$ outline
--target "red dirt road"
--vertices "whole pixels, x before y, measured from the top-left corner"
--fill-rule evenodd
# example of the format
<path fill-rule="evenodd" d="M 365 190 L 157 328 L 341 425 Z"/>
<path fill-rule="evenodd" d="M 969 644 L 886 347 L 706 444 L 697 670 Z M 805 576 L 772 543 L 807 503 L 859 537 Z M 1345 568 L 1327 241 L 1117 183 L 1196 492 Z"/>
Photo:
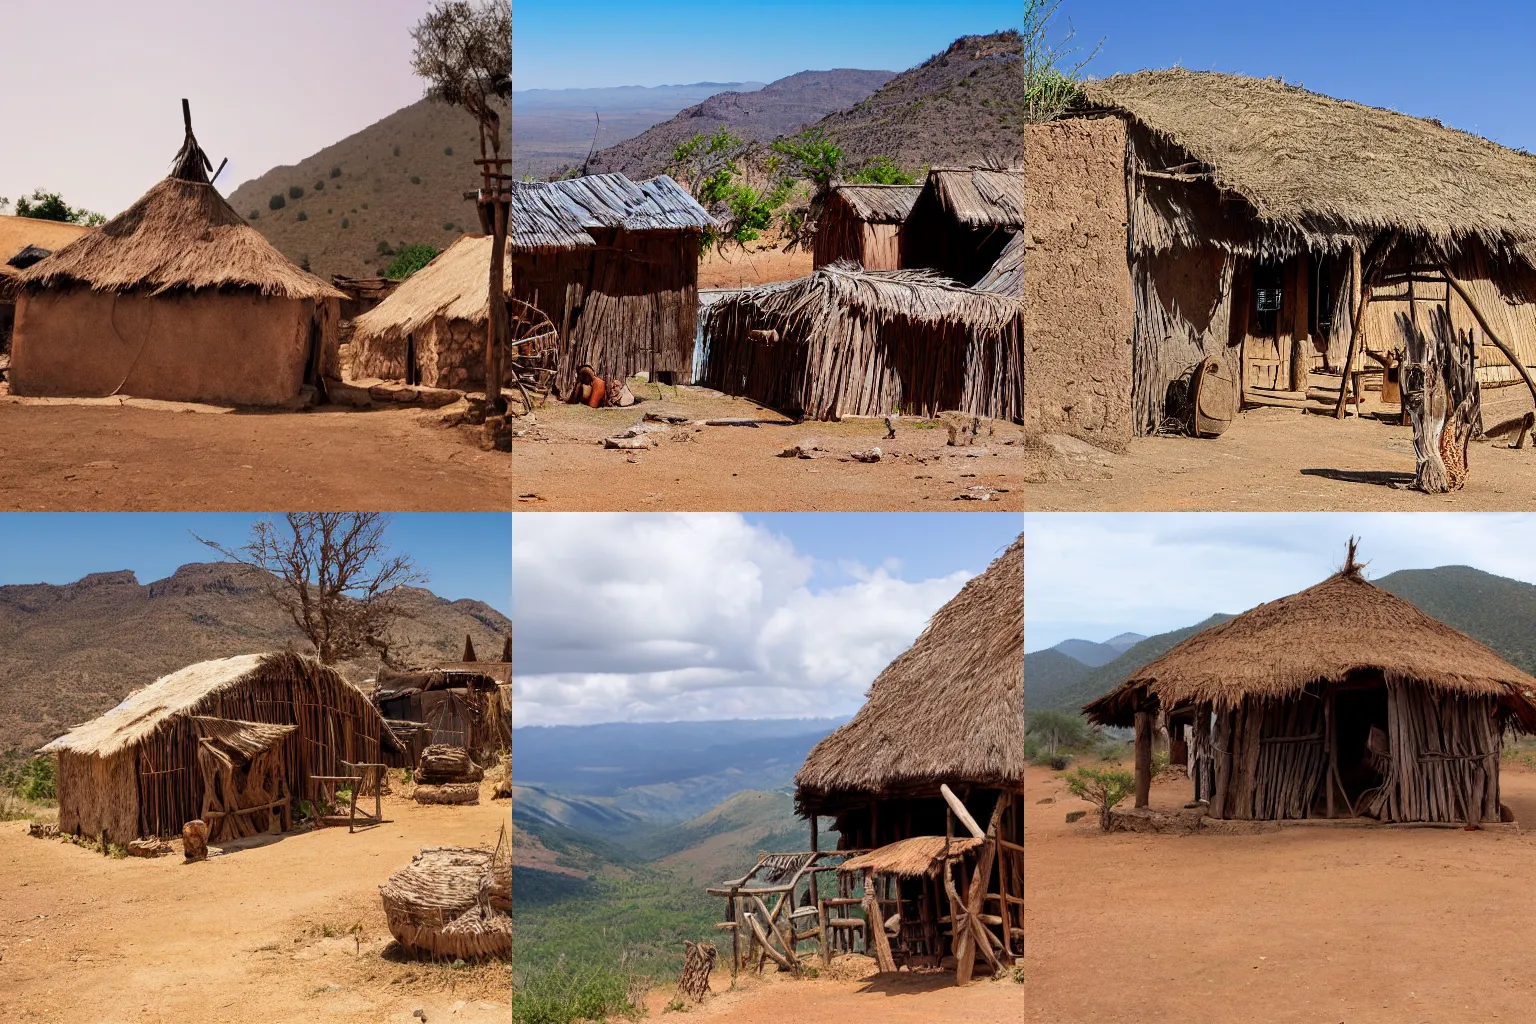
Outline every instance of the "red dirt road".
<path fill-rule="evenodd" d="M 0 397 L 0 508 L 11 510 L 164 511 L 372 510 L 505 511 L 511 504 L 511 459 L 504 453 L 481 451 L 462 431 L 443 428 L 427 413 L 410 410 L 282 412 L 198 412 L 101 404 L 68 404 Z"/>
<path fill-rule="evenodd" d="M 955 986 L 953 975 L 899 975 L 861 980 L 796 980 L 771 974 L 759 979 L 745 977 L 735 990 L 729 990 L 729 972 L 711 979 L 716 993 L 689 1014 L 689 1019 L 727 1020 L 735 1024 L 848 1024 L 855 1021 L 873 1024 L 1018 1024 L 1024 1012 L 1024 987 L 1009 980 L 995 982 L 985 977 L 963 988 Z M 659 1015 L 672 993 L 668 990 L 654 992 L 648 1002 L 653 1017 Z"/>
<path fill-rule="evenodd" d="M 1102 834 L 1091 815 L 1074 825 L 1065 824 L 1065 813 L 1090 807 L 1072 797 L 1052 772 L 1030 768 L 1026 778 L 1026 980 L 1029 996 L 1024 1020 L 1046 1024 L 1134 1024 L 1222 1022 L 1358 1024 L 1451 1024 L 1536 1018 L 1536 979 L 1526 967 L 1536 930 L 1536 834 L 1496 830 L 1470 832 L 1432 828 L 1345 828 L 1292 826 L 1252 835 Z M 1525 825 L 1536 825 L 1536 773 L 1505 767 L 1502 779 L 1504 801 Z M 1190 798 L 1188 780 L 1155 783 L 1151 805 L 1172 810 Z"/>

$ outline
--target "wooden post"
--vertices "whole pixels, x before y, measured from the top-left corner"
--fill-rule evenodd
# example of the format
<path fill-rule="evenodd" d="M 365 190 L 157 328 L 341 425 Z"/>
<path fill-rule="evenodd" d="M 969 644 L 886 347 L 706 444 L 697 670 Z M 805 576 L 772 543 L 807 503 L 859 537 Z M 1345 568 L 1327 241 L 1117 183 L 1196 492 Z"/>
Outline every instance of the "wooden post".
<path fill-rule="evenodd" d="M 940 793 L 957 818 L 963 823 L 974 838 L 980 839 L 984 838 L 984 834 L 979 825 L 967 810 L 960 800 L 946 784 L 941 784 Z"/>
<path fill-rule="evenodd" d="M 1302 251 L 1296 258 L 1293 329 L 1291 347 L 1290 390 L 1294 392 L 1306 392 L 1309 359 L 1305 351 L 1309 336 L 1309 259 L 1307 251 Z"/>
<path fill-rule="evenodd" d="M 1334 779 L 1337 773 L 1337 747 L 1334 732 L 1334 717 L 1335 689 L 1330 687 L 1324 698 L 1324 738 L 1328 761 L 1325 785 L 1327 791 L 1326 802 L 1327 817 L 1332 818 L 1335 810 L 1334 791 Z"/>
<path fill-rule="evenodd" d="M 485 362 L 487 411 L 493 413 L 499 410 L 501 379 L 501 351 L 510 343 L 504 276 L 508 227 L 509 197 L 503 199 L 504 191 L 499 185 L 494 200 L 493 225 L 489 289 L 489 319 L 487 333 Z"/>
<path fill-rule="evenodd" d="M 818 823 L 817 816 L 813 814 L 810 821 L 811 853 L 818 853 Z"/>
<path fill-rule="evenodd" d="M 872 869 L 866 869 L 864 873 L 864 893 L 862 905 L 866 918 L 866 947 L 873 947 L 880 972 L 892 972 L 896 970 L 889 943 L 885 933 L 883 918 L 880 908 Z"/>
<path fill-rule="evenodd" d="M 1135 751 L 1134 755 L 1135 775 L 1135 808 L 1144 808 L 1149 806 L 1149 798 L 1151 778 L 1152 746 L 1152 715 L 1150 711 L 1138 710 L 1135 714 Z"/>
<path fill-rule="evenodd" d="M 958 912 L 952 912 L 952 931 L 956 936 L 957 984 L 962 985 L 969 983 L 972 975 L 980 924 L 975 918 L 980 912 L 997 850 L 996 838 L 1004 804 L 999 800 L 993 812 L 978 859 L 976 870 L 972 873 L 964 907 Z M 986 954 L 991 959 L 990 948 Z"/>

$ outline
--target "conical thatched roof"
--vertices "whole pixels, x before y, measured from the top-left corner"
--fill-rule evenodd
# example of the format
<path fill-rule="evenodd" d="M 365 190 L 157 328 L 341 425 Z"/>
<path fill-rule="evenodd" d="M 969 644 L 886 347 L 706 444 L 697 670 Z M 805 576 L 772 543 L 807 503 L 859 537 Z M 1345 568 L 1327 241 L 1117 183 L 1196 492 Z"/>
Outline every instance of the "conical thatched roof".
<path fill-rule="evenodd" d="M 467 235 L 460 238 L 406 280 L 382 302 L 355 320 L 354 341 L 388 337 L 401 338 L 422 328 L 439 317 L 483 324 L 489 320 L 489 300 L 488 279 L 493 240 L 490 236 Z M 504 289 L 509 298 L 512 293 L 512 258 L 509 250 L 505 256 Z"/>
<path fill-rule="evenodd" d="M 1438 691 L 1497 697 L 1528 729 L 1536 725 L 1536 680 L 1482 644 L 1421 612 L 1415 605 L 1367 582 L 1352 558 L 1343 570 L 1311 588 L 1257 607 L 1194 635 L 1133 673 L 1115 690 L 1084 706 L 1089 720 L 1108 725 L 1132 725 L 1136 708 L 1154 701 L 1162 710 L 1192 702 L 1230 708 L 1248 696 L 1271 698 L 1294 696 L 1317 683 L 1341 683 L 1358 674 L 1380 674 L 1389 682 L 1414 682 Z"/>
<path fill-rule="evenodd" d="M 208 161 L 188 128 L 171 173 L 119 216 L 61 248 L 17 277 L 22 289 L 80 287 L 106 292 L 158 294 L 206 289 L 254 289 L 264 296 L 301 299 L 346 298 L 341 292 L 292 263 L 236 213 L 208 181 Z"/>
<path fill-rule="evenodd" d="M 1207 166 L 1217 187 L 1247 200 L 1262 221 L 1298 228 L 1313 236 L 1370 235 L 1386 229 L 1421 235 L 1443 242 L 1474 234 L 1494 246 L 1509 242 L 1527 250 L 1536 237 L 1536 159 L 1439 122 L 1324 96 L 1283 82 L 1223 73 L 1174 69 L 1137 72 L 1084 83 L 1083 93 L 1094 107 L 1122 112 Z"/>
<path fill-rule="evenodd" d="M 935 614 L 914 644 L 876 677 L 864 705 L 852 720 L 815 745 L 796 777 L 798 805 L 804 813 L 815 813 L 840 795 L 934 788 L 941 782 L 1001 787 L 1015 785 L 1023 776 L 1023 536 Z"/>

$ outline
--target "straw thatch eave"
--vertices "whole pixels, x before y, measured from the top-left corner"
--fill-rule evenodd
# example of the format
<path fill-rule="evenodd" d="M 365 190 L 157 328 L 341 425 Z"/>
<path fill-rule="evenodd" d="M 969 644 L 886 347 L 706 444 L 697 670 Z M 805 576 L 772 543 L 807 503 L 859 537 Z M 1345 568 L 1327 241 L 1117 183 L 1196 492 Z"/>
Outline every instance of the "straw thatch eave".
<path fill-rule="evenodd" d="M 982 846 L 983 840 L 970 837 L 957 837 L 946 840 L 944 836 L 916 836 L 901 840 L 850 858 L 838 866 L 839 873 L 855 875 L 869 869 L 876 873 L 911 878 L 937 875 L 948 860 L 959 860 L 966 854 Z"/>
<path fill-rule="evenodd" d="M 857 715 L 814 747 L 796 777 L 797 805 L 803 814 L 815 813 L 858 794 L 876 795 L 916 786 L 937 788 L 940 782 L 995 788 L 1017 787 L 1024 771 L 1023 678 L 1023 540 L 1022 536 L 934 616 L 918 639 L 877 677 Z"/>
<path fill-rule="evenodd" d="M 356 318 L 353 339 L 358 342 L 402 339 L 440 318 L 484 325 L 489 319 L 488 283 L 493 239 L 488 236 L 467 235 L 460 238 L 405 281 L 377 306 Z M 505 257 L 504 292 L 509 298 L 512 294 L 512 260 L 509 252 Z"/>
<path fill-rule="evenodd" d="M 1024 265 L 1025 239 L 1023 230 L 1016 232 L 991 268 L 974 286 L 975 290 L 990 292 L 1022 298 L 1024 287 Z"/>
<path fill-rule="evenodd" d="M 933 168 L 930 172 L 924 188 L 930 190 L 941 208 L 962 225 L 973 228 L 1023 228 L 1025 221 L 1025 183 L 1023 170 Z"/>
<path fill-rule="evenodd" d="M 1245 698 L 1291 698 L 1309 689 L 1378 675 L 1388 683 L 1411 683 L 1439 692 L 1495 697 L 1526 731 L 1536 729 L 1536 680 L 1475 640 L 1420 611 L 1416 606 L 1367 582 L 1353 564 L 1323 582 L 1298 593 L 1259 606 L 1191 636 L 1160 657 L 1135 671 L 1115 690 L 1083 706 L 1089 720 L 1104 725 L 1131 726 L 1136 710 L 1210 704 L 1219 709 L 1235 707 Z"/>
<path fill-rule="evenodd" d="M 834 194 L 845 203 L 858 219 L 867 223 L 886 224 L 903 224 L 923 190 L 921 185 L 839 184 L 833 188 Z"/>
<path fill-rule="evenodd" d="M 867 271 L 844 260 L 819 268 L 806 277 L 766 285 L 725 298 L 712 309 L 711 315 L 729 303 L 747 303 L 767 315 L 794 321 L 802 318 L 831 319 L 841 307 L 875 319 L 905 318 L 922 324 L 957 323 L 986 334 L 1002 331 L 1020 314 L 1020 302 L 1013 297 L 970 289 L 928 270 Z"/>
<path fill-rule="evenodd" d="M 1209 178 L 1224 195 L 1242 199 L 1267 231 L 1298 234 L 1329 249 L 1342 236 L 1368 238 L 1393 230 L 1450 248 L 1461 238 L 1476 236 L 1495 251 L 1513 247 L 1528 259 L 1536 252 L 1536 158 L 1432 121 L 1329 97 L 1281 82 L 1222 73 L 1174 69 L 1137 72 L 1085 83 L 1086 111 L 1114 112 L 1131 119 L 1207 168 L 1195 176 Z"/>

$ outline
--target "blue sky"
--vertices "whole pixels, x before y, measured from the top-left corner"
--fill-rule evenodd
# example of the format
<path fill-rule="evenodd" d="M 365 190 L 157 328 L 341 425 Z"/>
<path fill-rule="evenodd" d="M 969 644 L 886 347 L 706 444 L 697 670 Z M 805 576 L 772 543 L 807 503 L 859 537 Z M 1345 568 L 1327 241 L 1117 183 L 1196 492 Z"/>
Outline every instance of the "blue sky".
<path fill-rule="evenodd" d="M 235 548 L 246 541 L 251 523 L 260 516 L 230 513 L 0 513 L 4 553 L 0 560 L 0 585 L 43 582 L 64 585 L 89 573 L 133 569 L 142 585 L 169 575 L 181 564 L 222 560 L 220 555 L 197 542 L 192 532 Z M 510 615 L 511 516 L 497 513 L 402 513 L 394 516 L 387 537 L 392 549 L 410 555 L 431 577 L 427 587 L 446 599 L 476 598 Z"/>
<path fill-rule="evenodd" d="M 883 567 L 892 576 L 912 583 L 962 570 L 980 572 L 1021 533 L 1023 520 L 1020 513 L 897 513 L 747 513 L 744 518 L 786 538 L 799 553 L 816 560 L 811 585 L 814 589 L 849 581 L 849 562 L 870 568 Z"/>
<path fill-rule="evenodd" d="M 1299 0 L 1284 4 L 1232 3 L 1228 0 L 1168 0 L 1153 4 L 1131 0 L 1064 0 L 1057 18 L 1077 31 L 1077 43 L 1089 49 L 1102 38 L 1104 47 L 1086 71 L 1099 77 L 1151 67 L 1183 66 L 1190 69 L 1227 71 L 1262 77 L 1279 76 L 1319 92 L 1424 117 L 1438 117 L 1447 124 L 1487 136 L 1507 146 L 1536 150 L 1536 86 L 1531 76 L 1533 42 L 1536 38 L 1536 4 L 1471 0 L 1448 7 L 1415 0 L 1351 0 L 1345 3 Z"/>
<path fill-rule="evenodd" d="M 1536 530 L 1536 517 L 1526 513 L 1374 513 L 1028 514 L 1026 522 L 1025 650 L 1034 652 L 1073 637 L 1101 642 L 1124 631 L 1150 635 L 1195 624 L 1216 612 L 1236 613 L 1318 583 L 1343 565 L 1349 536 L 1360 537 L 1359 556 L 1370 579 L 1399 570 L 1464 565 L 1509 578 L 1536 584 L 1536 549 L 1516 541 Z"/>
<path fill-rule="evenodd" d="M 514 0 L 514 89 L 683 84 L 701 81 L 771 81 L 799 71 L 838 68 L 904 70 L 945 49 L 956 37 L 1019 26 L 1022 18 L 1021 0 L 839 0 L 835 2 L 803 0 L 672 0 Z"/>

